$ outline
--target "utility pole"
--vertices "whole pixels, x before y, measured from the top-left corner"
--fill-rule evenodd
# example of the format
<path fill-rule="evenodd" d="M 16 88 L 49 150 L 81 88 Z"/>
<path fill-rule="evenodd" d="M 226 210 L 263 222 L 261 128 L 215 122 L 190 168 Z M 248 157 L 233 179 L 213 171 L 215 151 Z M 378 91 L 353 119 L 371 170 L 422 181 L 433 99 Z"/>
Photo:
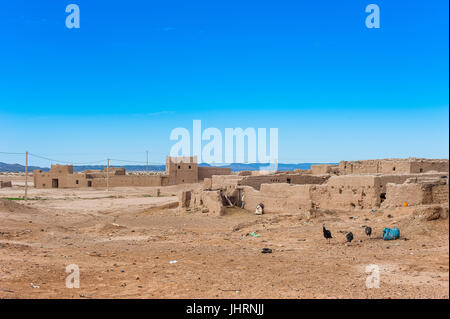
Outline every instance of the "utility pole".
<path fill-rule="evenodd" d="M 24 200 L 27 200 L 28 186 L 28 151 L 26 151 L 25 156 L 25 189 Z"/>
<path fill-rule="evenodd" d="M 147 161 L 146 168 L 146 173 L 148 176 L 148 170 L 149 166 L 148 159 L 148 151 L 146 151 L 146 163 Z"/>
<path fill-rule="evenodd" d="M 107 191 L 109 191 L 109 157 L 107 160 L 107 172 L 106 170 L 107 177 L 106 181 L 107 187 Z"/>

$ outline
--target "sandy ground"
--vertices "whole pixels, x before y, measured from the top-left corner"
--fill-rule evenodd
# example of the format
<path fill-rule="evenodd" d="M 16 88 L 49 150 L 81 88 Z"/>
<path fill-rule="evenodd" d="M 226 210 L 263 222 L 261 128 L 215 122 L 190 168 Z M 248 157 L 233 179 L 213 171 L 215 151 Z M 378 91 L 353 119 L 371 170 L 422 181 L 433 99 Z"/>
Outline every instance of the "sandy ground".
<path fill-rule="evenodd" d="M 115 188 L 110 191 L 90 189 L 68 189 L 43 190 L 29 189 L 29 201 L 0 199 L 0 298 L 449 298 L 449 220 L 420 221 L 412 217 L 412 208 L 407 207 L 393 210 L 338 212 L 323 213 L 309 220 L 301 219 L 299 215 L 290 214 L 257 216 L 239 209 L 229 209 L 226 215 L 221 217 L 195 212 L 178 212 L 176 193 L 185 186 L 161 187 L 161 197 L 156 196 L 157 188 Z M 380 288 L 366 288 L 366 265 L 378 265 L 380 272 Z M 80 288 L 66 288 L 66 266 L 76 264 L 80 270 Z M 382 228 L 396 225 L 401 229 L 402 239 L 394 241 L 382 241 L 381 236 Z M 23 189 L 19 182 L 12 188 L 0 189 L 0 198 L 15 198 L 23 195 Z M 323 222 L 331 230 L 335 238 L 328 245 L 322 234 Z M 366 238 L 362 225 L 370 225 L 374 229 L 372 238 Z M 350 244 L 344 244 L 346 231 L 352 231 L 356 239 Z M 273 253 L 265 254 L 261 253 L 262 248 L 271 248 Z M 262 235 L 253 238 L 251 232 Z"/>

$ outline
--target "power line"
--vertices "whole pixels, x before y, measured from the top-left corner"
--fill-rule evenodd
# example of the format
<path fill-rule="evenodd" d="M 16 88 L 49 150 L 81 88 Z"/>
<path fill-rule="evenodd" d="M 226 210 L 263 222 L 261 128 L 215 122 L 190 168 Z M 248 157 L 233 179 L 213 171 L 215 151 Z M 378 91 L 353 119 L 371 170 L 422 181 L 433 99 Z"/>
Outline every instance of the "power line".
<path fill-rule="evenodd" d="M 24 152 L 19 152 L 21 153 L 17 152 L 1 152 L 0 150 L 0 154 L 4 154 L 19 155 L 23 155 L 26 153 Z"/>
<path fill-rule="evenodd" d="M 140 161 L 125 160 L 117 159 L 110 159 L 111 161 L 122 162 L 135 163 L 142 164 L 146 164 L 146 162 Z"/>
<path fill-rule="evenodd" d="M 28 153 L 28 155 L 37 158 L 50 161 L 51 162 L 66 164 L 79 165 L 83 165 L 96 164 L 103 163 L 107 162 L 107 158 L 95 161 L 83 162 L 68 161 L 60 160 L 41 155 L 36 154 L 32 153 Z M 125 163 L 131 163 L 144 165 L 148 165 L 148 161 L 137 161 L 133 160 L 117 159 L 110 159 L 110 161 L 120 162 Z M 25 152 L 4 152 L 0 151 L 0 154 L 20 155 L 24 155 L 27 153 Z M 159 164 L 155 162 L 153 165 L 164 165 L 164 163 Z"/>
<path fill-rule="evenodd" d="M 35 154 L 29 153 L 29 155 L 38 158 L 48 160 L 52 162 L 54 162 L 68 164 L 85 165 L 90 164 L 103 163 L 107 160 L 105 159 L 96 161 L 86 162 L 78 162 L 68 161 L 64 161 L 53 159 Z"/>

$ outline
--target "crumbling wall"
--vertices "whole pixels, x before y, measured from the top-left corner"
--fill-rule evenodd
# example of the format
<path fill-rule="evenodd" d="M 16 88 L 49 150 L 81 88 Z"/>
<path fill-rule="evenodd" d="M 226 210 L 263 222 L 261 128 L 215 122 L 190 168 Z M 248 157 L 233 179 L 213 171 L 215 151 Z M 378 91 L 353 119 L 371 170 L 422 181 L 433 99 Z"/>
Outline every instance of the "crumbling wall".
<path fill-rule="evenodd" d="M 107 174 L 102 171 L 87 171 L 84 173 L 59 173 L 59 170 L 51 170 L 48 172 L 43 172 L 40 170 L 35 170 L 33 174 L 34 184 L 36 188 L 77 188 L 86 187 L 103 188 L 107 186 Z M 139 186 L 166 186 L 168 180 L 167 176 L 161 175 L 122 175 L 122 170 L 118 170 L 109 173 L 109 187 L 116 187 Z"/>
<path fill-rule="evenodd" d="M 395 184 L 391 183 L 387 184 L 386 199 L 381 206 L 385 208 L 392 207 L 399 207 L 404 205 L 405 202 L 409 206 L 432 204 L 439 204 L 448 203 L 449 188 L 444 179 L 433 182 L 415 183 L 408 182 L 401 184 Z"/>
<path fill-rule="evenodd" d="M 242 200 L 244 204 L 243 208 L 253 213 L 256 207 L 260 203 L 264 203 L 264 211 L 268 213 L 282 213 L 307 212 L 312 206 L 310 191 L 312 185 L 295 185 L 284 183 L 278 184 L 262 184 L 260 190 L 257 190 L 249 186 L 240 186 L 243 192 Z"/>
<path fill-rule="evenodd" d="M 225 211 L 222 194 L 220 190 L 186 190 L 188 191 L 183 191 L 178 195 L 179 201 L 179 206 L 181 210 L 188 211 L 200 211 L 203 213 L 208 213 L 219 216 L 223 215 Z"/>
<path fill-rule="evenodd" d="M 312 184 L 296 185 L 285 183 L 261 184 L 259 190 L 249 186 L 237 186 L 244 191 L 243 196 L 244 208 L 252 212 L 258 203 L 263 203 L 265 206 L 265 211 L 282 213 L 287 212 L 303 212 L 308 210 L 343 209 L 347 210 L 356 209 L 369 209 L 378 208 L 386 199 L 387 185 L 398 185 L 403 183 L 410 178 L 415 178 L 419 175 L 413 174 L 409 175 L 352 175 L 334 176 L 330 177 L 326 183 L 318 184 Z M 435 190 L 436 195 L 435 198 L 445 198 L 445 189 L 437 188 Z M 415 187 L 411 194 L 418 194 L 417 184 L 412 184 L 411 189 Z M 424 202 L 431 202 L 424 199 L 419 201 L 411 201 L 412 205 Z"/>
<path fill-rule="evenodd" d="M 201 194 L 201 202 L 203 206 L 207 211 L 203 210 L 202 212 L 210 213 L 216 215 L 220 216 L 224 214 L 224 208 L 223 201 L 220 190 L 213 190 L 211 191 L 202 191 Z"/>
<path fill-rule="evenodd" d="M 398 184 L 388 183 L 386 189 L 386 200 L 382 204 L 382 208 L 394 207 L 398 207 L 402 206 L 406 202 L 409 206 L 419 205 L 424 203 L 426 196 L 426 191 L 422 184 Z"/>
<path fill-rule="evenodd" d="M 314 186 L 311 191 L 311 195 L 314 209 L 360 209 L 376 207 L 379 203 L 381 190 L 377 186 L 377 177 L 370 175 L 362 175 L 358 176 L 332 176 L 326 184 Z"/>
<path fill-rule="evenodd" d="M 254 176 L 244 176 L 238 183 L 238 185 L 254 187 L 252 188 L 259 190 L 261 185 L 261 184 L 266 183 L 264 184 L 271 183 L 288 183 L 286 175 L 258 175 Z"/>
<path fill-rule="evenodd" d="M 0 188 L 3 188 L 12 187 L 12 182 L 10 181 L 0 181 Z"/>
<path fill-rule="evenodd" d="M 411 162 L 404 160 L 378 160 L 378 169 L 377 173 L 390 174 L 410 174 L 411 172 Z"/>
<path fill-rule="evenodd" d="M 265 212 L 282 213 L 294 212 L 307 213 L 311 210 L 330 209 L 343 209 L 366 208 L 377 207 L 379 191 L 375 186 L 375 176 L 359 177 L 336 180 L 323 185 L 317 184 L 294 185 L 285 183 L 277 184 L 262 184 L 260 191 L 248 186 L 243 187 L 244 192 L 243 196 L 244 208 L 252 212 L 258 203 L 263 203 Z"/>
<path fill-rule="evenodd" d="M 123 167 L 104 167 L 104 171 L 105 173 L 108 172 L 110 176 L 113 175 L 126 175 L 126 169 Z"/>
<path fill-rule="evenodd" d="M 189 206 L 219 215 L 223 213 L 224 205 L 233 205 L 241 207 L 253 213 L 258 203 L 263 203 L 265 213 L 299 213 L 309 215 L 315 211 L 328 210 L 372 209 L 381 207 L 400 206 L 406 201 L 410 206 L 427 204 L 448 203 L 448 174 L 438 173 L 428 173 L 424 174 L 392 174 L 324 176 L 300 175 L 294 177 L 301 179 L 294 182 L 308 182 L 306 184 L 284 183 L 276 182 L 293 176 L 289 174 L 280 174 L 249 176 L 215 176 L 204 181 L 204 190 L 195 194 Z M 256 185 L 264 180 L 270 182 Z M 311 181 L 319 182 L 314 185 Z M 246 183 L 251 185 L 241 185 Z"/>
<path fill-rule="evenodd" d="M 329 164 L 314 164 L 316 165 L 311 165 L 310 169 L 312 174 L 314 175 L 329 174 L 332 172 L 332 168 L 337 167 L 337 165 Z"/>
<path fill-rule="evenodd" d="M 212 181 L 212 189 L 229 189 L 236 188 L 240 180 L 241 180 L 245 177 L 242 176 L 234 175 L 214 175 L 211 177 Z"/>
<path fill-rule="evenodd" d="M 383 159 L 371 160 L 349 161 L 341 161 L 339 164 L 339 173 L 343 175 L 352 174 L 372 174 L 376 173 L 387 174 L 407 174 L 424 173 L 433 171 L 440 172 L 449 172 L 449 161 L 446 159 L 429 159 L 407 158 L 405 159 Z"/>
<path fill-rule="evenodd" d="M 302 175 L 294 174 L 292 175 L 288 175 L 287 178 L 290 179 L 290 183 L 293 184 L 301 185 L 308 184 L 322 184 L 326 182 L 330 177 L 330 175 L 313 176 L 311 175 Z"/>
<path fill-rule="evenodd" d="M 432 195 L 431 193 L 432 199 L 432 203 L 440 204 L 445 203 L 449 203 L 449 187 L 448 183 L 447 185 L 443 184 L 445 185 L 436 185 L 432 187 Z"/>
<path fill-rule="evenodd" d="M 189 208 L 191 205 L 191 200 L 193 191 L 183 191 L 178 195 L 179 201 L 179 207 L 182 208 Z"/>
<path fill-rule="evenodd" d="M 282 183 L 303 185 L 304 184 L 321 184 L 325 182 L 329 177 L 328 175 L 324 176 L 303 175 L 295 174 L 274 174 L 270 175 L 245 176 L 238 182 L 238 185 L 245 186 L 250 186 L 259 191 L 262 184 Z"/>
<path fill-rule="evenodd" d="M 412 174 L 400 174 L 398 175 L 383 175 L 377 176 L 376 181 L 376 187 L 380 190 L 380 194 L 382 193 L 386 193 L 387 191 L 386 187 L 388 183 L 401 184 L 412 178 L 416 177 L 416 175 Z"/>
<path fill-rule="evenodd" d="M 161 175 L 123 175 L 125 176 L 117 175 L 113 175 L 109 177 L 109 187 L 121 187 L 134 186 L 138 187 L 153 186 L 162 186 L 162 180 Z M 107 186 L 107 180 L 105 176 L 102 178 L 96 178 L 92 179 L 92 187 L 101 188 Z"/>
<path fill-rule="evenodd" d="M 423 173 L 432 171 L 439 172 L 449 172 L 449 161 L 447 160 L 437 160 L 421 159 L 411 163 L 411 173 Z"/>
<path fill-rule="evenodd" d="M 206 178 L 210 178 L 214 175 L 230 175 L 231 173 L 231 168 L 221 167 L 198 167 L 198 181 L 202 181 Z"/>
<path fill-rule="evenodd" d="M 379 172 L 378 168 L 379 162 L 378 160 L 365 160 L 363 161 L 341 161 L 339 164 L 339 170 L 340 174 L 344 175 L 351 174 L 362 174 L 377 173 Z"/>
<path fill-rule="evenodd" d="M 324 186 L 326 189 L 325 193 L 329 194 L 328 197 L 320 198 L 315 198 L 312 200 L 323 208 L 359 208 L 359 209 L 380 207 L 387 197 L 387 187 L 388 183 L 401 184 L 412 178 L 416 178 L 418 174 L 391 174 L 389 175 L 352 175 L 332 176 Z M 440 176 L 437 174 L 430 174 L 427 176 L 434 177 Z"/>
<path fill-rule="evenodd" d="M 211 190 L 212 188 L 212 178 L 205 178 L 203 181 L 203 189 L 206 190 Z"/>

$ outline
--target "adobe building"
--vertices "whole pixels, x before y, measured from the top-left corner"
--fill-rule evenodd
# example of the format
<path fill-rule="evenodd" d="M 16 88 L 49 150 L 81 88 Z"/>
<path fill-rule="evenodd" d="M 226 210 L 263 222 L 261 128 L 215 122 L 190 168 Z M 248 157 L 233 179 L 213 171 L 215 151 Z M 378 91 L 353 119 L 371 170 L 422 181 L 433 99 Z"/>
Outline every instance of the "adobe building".
<path fill-rule="evenodd" d="M 166 157 L 166 172 L 163 174 L 141 175 L 127 174 L 125 168 L 121 167 L 106 167 L 102 170 L 86 170 L 83 172 L 74 173 L 73 169 L 73 165 L 52 165 L 48 173 L 41 170 L 34 170 L 33 174 L 34 180 L 34 184 L 36 188 L 77 188 L 86 187 L 103 188 L 108 186 L 113 187 L 142 186 L 164 186 L 180 184 L 196 183 L 204 179 L 213 175 L 220 175 L 231 174 L 230 168 L 210 167 L 198 167 L 198 165 L 196 157 Z"/>
<path fill-rule="evenodd" d="M 412 158 L 407 158 L 405 159 L 380 159 L 372 160 L 350 161 L 341 161 L 339 164 L 339 174 L 343 175 L 350 174 L 371 174 L 375 173 L 390 174 L 410 174 L 432 172 L 430 171 L 439 172 L 449 172 L 449 163 L 448 159 L 434 159 Z"/>
<path fill-rule="evenodd" d="M 336 166 L 326 165 L 312 168 L 309 173 L 295 174 L 247 175 L 213 176 L 209 179 L 205 179 L 203 189 L 187 190 L 188 194 L 180 194 L 180 207 L 190 211 L 198 210 L 220 215 L 224 214 L 227 206 L 237 206 L 254 213 L 256 206 L 260 203 L 264 203 L 264 211 L 268 213 L 302 213 L 307 217 L 317 211 L 324 210 L 354 210 L 387 208 L 403 206 L 406 202 L 408 206 L 427 205 L 448 205 L 449 187 L 448 160 L 432 159 L 410 159 L 357 161 L 353 162 L 341 162 L 338 171 Z"/>
<path fill-rule="evenodd" d="M 210 178 L 214 175 L 231 175 L 231 168 L 215 167 L 199 167 L 197 161 L 197 156 L 187 157 L 172 157 L 166 156 L 166 173 L 168 177 L 168 185 L 191 183 L 197 183 L 202 181 L 206 178 Z"/>
<path fill-rule="evenodd" d="M 166 156 L 166 173 L 168 176 L 169 181 L 169 185 L 172 185 L 186 183 L 198 183 L 198 170 L 197 157 L 175 157 L 177 158 Z"/>
<path fill-rule="evenodd" d="M 337 174 L 339 170 L 339 166 L 338 165 L 326 164 L 314 164 L 310 166 L 310 170 L 311 174 L 315 175 L 326 174 Z"/>

